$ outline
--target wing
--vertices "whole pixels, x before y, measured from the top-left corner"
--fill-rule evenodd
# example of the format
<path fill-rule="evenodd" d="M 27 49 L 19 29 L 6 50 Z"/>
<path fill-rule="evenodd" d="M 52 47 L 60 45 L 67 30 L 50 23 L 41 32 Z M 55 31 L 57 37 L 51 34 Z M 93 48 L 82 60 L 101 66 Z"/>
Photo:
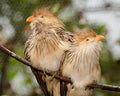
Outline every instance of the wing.
<path fill-rule="evenodd" d="M 62 28 L 57 28 L 55 29 L 58 35 L 63 41 L 68 42 L 71 44 L 74 42 L 74 37 L 73 33 L 66 31 L 66 29 Z"/>
<path fill-rule="evenodd" d="M 40 87 L 44 94 L 46 96 L 51 96 L 53 95 L 49 95 L 51 94 L 48 92 L 45 80 L 43 79 L 44 75 L 43 73 L 38 71 L 39 70 L 35 70 L 35 69 L 31 67 L 31 69 L 36 78 L 38 83 L 39 83 Z M 31 40 L 30 42 L 29 38 L 25 45 L 24 53 L 25 55 L 25 59 L 29 61 L 30 63 L 30 59 L 29 52 L 29 50 L 30 52 L 33 47 L 31 43 L 30 45 Z"/>
<path fill-rule="evenodd" d="M 59 36 L 63 41 L 68 42 L 69 42 L 70 45 L 72 45 L 75 39 L 74 40 L 74 36 L 73 33 L 69 32 L 64 29 L 60 28 L 62 29 L 57 29 L 57 31 L 56 31 Z M 63 82 L 65 81 L 59 80 L 60 84 L 60 96 L 67 96 L 67 91 L 68 91 L 67 87 L 67 83 Z M 62 58 L 61 62 L 60 66 L 61 64 L 60 70 L 61 72 L 61 68 L 63 64 L 64 60 L 66 56 L 66 54 L 68 50 L 67 49 L 63 56 L 63 60 Z M 62 75 L 61 73 L 60 75 Z"/>

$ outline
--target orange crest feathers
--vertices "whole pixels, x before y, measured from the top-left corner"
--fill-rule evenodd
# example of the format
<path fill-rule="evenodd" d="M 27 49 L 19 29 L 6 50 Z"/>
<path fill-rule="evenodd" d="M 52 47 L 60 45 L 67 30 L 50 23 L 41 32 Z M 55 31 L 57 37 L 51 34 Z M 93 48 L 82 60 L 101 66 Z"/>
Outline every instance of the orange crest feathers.
<path fill-rule="evenodd" d="M 82 40 L 88 37 L 96 37 L 96 33 L 92 30 L 90 29 L 86 29 L 88 30 L 83 30 L 79 32 L 78 32 L 74 35 L 81 40 Z"/>
<path fill-rule="evenodd" d="M 34 18 L 35 17 L 40 15 L 53 17 L 54 15 L 51 11 L 50 12 L 48 7 L 44 7 L 46 8 L 37 9 L 39 8 L 35 9 L 35 11 L 33 13 Z"/>

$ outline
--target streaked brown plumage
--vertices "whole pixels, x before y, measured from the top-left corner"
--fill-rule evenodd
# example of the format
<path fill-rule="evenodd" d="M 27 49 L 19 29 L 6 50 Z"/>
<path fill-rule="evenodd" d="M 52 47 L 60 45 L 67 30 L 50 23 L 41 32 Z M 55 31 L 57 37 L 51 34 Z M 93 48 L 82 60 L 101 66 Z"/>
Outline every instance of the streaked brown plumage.
<path fill-rule="evenodd" d="M 67 76 L 68 77 L 72 80 L 73 84 L 73 85 L 68 84 L 68 89 L 67 96 L 92 96 L 92 89 L 86 89 L 86 86 L 92 83 L 95 83 L 99 81 L 101 73 L 99 62 L 99 58 L 101 49 L 101 40 L 105 39 L 104 38 L 104 37 L 100 35 L 96 35 L 95 33 L 91 31 L 86 31 L 88 32 L 82 32 L 74 35 L 75 37 L 75 41 L 68 52 L 66 53 L 65 60 L 64 60 L 62 68 L 61 68 L 63 76 Z"/>
<path fill-rule="evenodd" d="M 31 22 L 30 26 L 31 28 L 31 32 L 32 32 L 25 45 L 25 58 L 31 62 L 32 66 L 47 71 L 54 72 L 58 71 L 61 66 L 62 75 L 71 78 L 73 85 L 68 84 L 67 86 L 68 90 L 67 92 L 67 96 L 91 96 L 92 92 L 92 90 L 87 89 L 86 91 L 85 88 L 88 84 L 98 82 L 100 75 L 99 54 L 99 53 L 101 49 L 101 44 L 100 40 L 104 38 L 101 36 L 96 35 L 94 32 L 84 32 L 76 34 L 72 34 L 66 31 L 65 27 L 64 29 L 64 24 L 52 13 L 46 9 L 36 9 L 32 16 L 27 19 L 27 22 Z M 60 92 L 60 86 L 60 82 L 57 80 L 49 76 L 46 76 L 32 68 L 32 70 L 35 75 L 37 80 L 43 91 L 45 96 L 65 96 L 64 92 Z M 63 91 L 67 91 L 62 88 L 61 89 Z M 96 39 L 100 37 L 99 40 Z M 61 87 L 65 87 L 63 86 L 61 86 Z"/>
<path fill-rule="evenodd" d="M 31 22 L 30 25 L 32 32 L 25 45 L 25 49 L 24 54 L 25 52 L 25 58 L 30 61 L 33 67 L 36 67 L 43 70 L 48 71 L 54 71 L 54 72 L 58 71 L 61 65 L 62 60 L 64 57 L 64 55 L 65 51 L 69 49 L 69 46 L 72 41 L 73 43 L 73 35 L 66 31 L 62 22 L 58 18 L 54 16 L 55 15 L 47 10 L 48 9 L 42 8 L 44 9 L 39 9 L 35 10 L 35 11 L 32 16 L 28 17 L 26 21 L 29 22 Z M 48 76 L 43 77 L 45 76 L 44 75 L 38 72 L 34 69 L 32 69 L 32 70 L 36 77 L 38 81 L 41 86 L 43 91 L 46 96 L 51 95 L 57 96 L 58 95 L 54 95 L 59 93 L 59 91 L 57 92 L 53 92 L 54 90 L 58 90 L 56 89 L 53 90 L 54 86 L 53 82 L 52 81 L 56 82 L 56 79 L 52 80 L 52 78 Z M 48 92 L 46 91 L 47 89 L 48 91 Z M 46 85 L 47 82 L 47 87 Z"/>

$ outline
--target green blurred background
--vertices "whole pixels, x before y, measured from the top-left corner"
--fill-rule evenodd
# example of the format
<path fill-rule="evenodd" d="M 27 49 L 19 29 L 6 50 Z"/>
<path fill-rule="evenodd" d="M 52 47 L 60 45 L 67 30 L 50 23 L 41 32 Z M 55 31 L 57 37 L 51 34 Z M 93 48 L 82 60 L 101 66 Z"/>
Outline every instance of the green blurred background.
<path fill-rule="evenodd" d="M 24 58 L 23 49 L 24 51 L 24 45 L 27 38 L 28 34 L 27 30 L 29 29 L 26 22 L 25 22 L 27 17 L 31 15 L 34 9 L 40 7 L 44 7 L 48 6 L 52 8 L 50 9 L 57 14 L 56 15 L 64 21 L 65 26 L 69 31 L 73 32 L 81 30 L 89 27 L 93 29 L 96 33 L 105 35 L 107 39 L 107 37 L 109 33 L 109 30 L 103 22 L 103 24 L 91 23 L 84 17 L 84 12 L 89 12 L 89 10 L 84 10 L 84 7 L 75 7 L 74 4 L 76 0 L 0 0 L 0 44 L 2 44 L 14 52 L 18 55 Z M 26 66 L 17 61 L 1 52 L 0 53 L 0 91 L 1 95 L 6 96 L 43 96 L 41 91 L 30 69 Z M 111 48 L 108 43 L 109 39 L 103 42 L 104 47 L 103 48 L 100 60 L 102 72 L 102 77 L 101 82 L 103 83 L 120 86 L 120 59 L 118 56 L 117 60 L 111 50 Z M 120 92 L 114 92 L 97 89 L 95 89 L 94 96 L 120 96 Z M 104 2 L 103 9 L 99 10 L 106 10 L 104 8 L 108 8 L 112 6 L 108 3 Z M 82 2 L 86 3 L 88 1 L 86 0 L 77 0 L 80 5 L 84 4 Z M 119 39 L 114 43 L 120 44 L 120 40 Z M 98 10 L 92 10 L 95 11 L 100 11 Z M 91 0 L 92 3 L 93 0 Z"/>

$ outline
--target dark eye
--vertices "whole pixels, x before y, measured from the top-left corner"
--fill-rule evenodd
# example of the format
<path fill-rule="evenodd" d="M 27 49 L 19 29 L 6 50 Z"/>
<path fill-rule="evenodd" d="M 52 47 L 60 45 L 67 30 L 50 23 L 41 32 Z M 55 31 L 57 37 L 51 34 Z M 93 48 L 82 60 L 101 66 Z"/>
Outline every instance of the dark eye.
<path fill-rule="evenodd" d="M 44 18 L 44 16 L 41 16 L 41 18 Z"/>
<path fill-rule="evenodd" d="M 86 41 L 89 41 L 89 39 L 86 39 Z"/>

